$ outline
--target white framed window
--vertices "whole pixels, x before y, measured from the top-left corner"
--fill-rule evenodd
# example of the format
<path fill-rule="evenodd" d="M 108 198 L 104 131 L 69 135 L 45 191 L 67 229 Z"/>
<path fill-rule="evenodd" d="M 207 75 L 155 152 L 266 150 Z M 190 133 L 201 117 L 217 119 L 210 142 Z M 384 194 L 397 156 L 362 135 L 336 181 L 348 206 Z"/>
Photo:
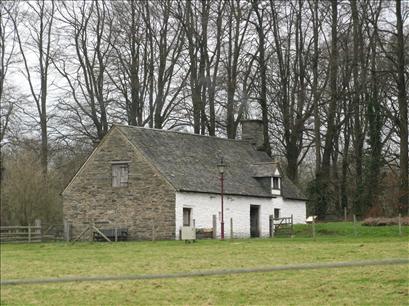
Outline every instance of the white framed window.
<path fill-rule="evenodd" d="M 129 171 L 129 164 L 127 163 L 114 163 L 110 166 L 112 166 L 112 187 L 127 187 L 128 185 Z"/>
<path fill-rule="evenodd" d="M 272 188 L 277 190 L 280 189 L 280 178 L 278 177 L 272 177 Z"/>

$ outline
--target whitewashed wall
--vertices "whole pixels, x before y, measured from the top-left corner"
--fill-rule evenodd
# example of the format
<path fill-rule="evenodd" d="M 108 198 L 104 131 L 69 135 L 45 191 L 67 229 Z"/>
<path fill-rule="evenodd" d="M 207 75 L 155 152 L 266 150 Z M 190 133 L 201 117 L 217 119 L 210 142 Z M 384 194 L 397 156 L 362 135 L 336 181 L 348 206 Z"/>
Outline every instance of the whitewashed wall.
<path fill-rule="evenodd" d="M 273 204 L 274 208 L 279 208 L 280 210 L 280 217 L 289 217 L 293 214 L 293 220 L 295 224 L 304 224 L 306 221 L 306 203 L 305 201 L 285 199 L 281 196 L 273 199 Z"/>
<path fill-rule="evenodd" d="M 224 211 L 225 233 L 226 238 L 230 237 L 230 218 L 233 218 L 233 232 L 236 237 L 250 237 L 250 205 L 260 205 L 259 218 L 260 233 L 261 237 L 269 237 L 269 216 L 274 214 L 274 208 L 280 208 L 282 217 L 293 215 L 296 223 L 305 223 L 305 202 L 301 201 L 283 201 L 282 197 L 278 197 L 273 199 L 242 196 L 224 196 Z M 179 231 L 183 224 L 183 207 L 192 208 L 192 212 L 191 218 L 195 220 L 196 228 L 212 228 L 213 224 L 213 215 L 217 215 L 217 235 L 220 236 L 220 221 L 221 201 L 219 195 L 202 193 L 176 192 L 176 239 L 179 239 Z"/>

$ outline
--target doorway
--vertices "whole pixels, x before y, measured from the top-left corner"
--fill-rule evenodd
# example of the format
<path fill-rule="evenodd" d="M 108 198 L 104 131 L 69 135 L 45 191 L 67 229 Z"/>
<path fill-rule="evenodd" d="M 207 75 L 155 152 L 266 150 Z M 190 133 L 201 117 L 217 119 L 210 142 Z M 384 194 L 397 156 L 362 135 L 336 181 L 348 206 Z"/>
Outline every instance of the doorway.
<path fill-rule="evenodd" d="M 250 205 L 250 237 L 260 237 L 259 222 L 259 214 L 260 206 L 258 205 Z"/>

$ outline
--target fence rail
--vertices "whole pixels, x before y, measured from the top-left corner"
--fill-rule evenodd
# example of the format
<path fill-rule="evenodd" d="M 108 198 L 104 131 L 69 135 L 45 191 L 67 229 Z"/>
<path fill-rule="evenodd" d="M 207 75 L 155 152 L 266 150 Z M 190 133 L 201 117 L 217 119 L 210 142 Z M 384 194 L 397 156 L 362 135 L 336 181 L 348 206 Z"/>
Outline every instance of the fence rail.
<path fill-rule="evenodd" d="M 64 225 L 62 224 L 42 224 L 42 240 L 45 241 L 60 241 L 64 240 Z"/>
<path fill-rule="evenodd" d="M 34 226 L 28 225 L 30 226 L 0 226 L 0 242 L 17 242 L 15 243 L 22 242 L 42 242 L 42 233 L 41 226 Z"/>

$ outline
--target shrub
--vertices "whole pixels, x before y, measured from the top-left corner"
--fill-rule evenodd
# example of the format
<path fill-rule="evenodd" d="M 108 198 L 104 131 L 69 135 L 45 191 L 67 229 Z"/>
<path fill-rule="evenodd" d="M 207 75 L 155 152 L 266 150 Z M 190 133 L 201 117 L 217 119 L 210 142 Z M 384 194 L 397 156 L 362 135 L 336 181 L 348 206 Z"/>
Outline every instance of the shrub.
<path fill-rule="evenodd" d="M 398 223 L 398 217 L 390 218 L 382 217 L 378 217 L 380 218 L 369 218 L 365 219 L 362 223 L 363 226 L 378 226 L 397 225 Z M 401 220 L 401 224 L 404 225 L 409 226 L 409 217 L 402 217 Z"/>

